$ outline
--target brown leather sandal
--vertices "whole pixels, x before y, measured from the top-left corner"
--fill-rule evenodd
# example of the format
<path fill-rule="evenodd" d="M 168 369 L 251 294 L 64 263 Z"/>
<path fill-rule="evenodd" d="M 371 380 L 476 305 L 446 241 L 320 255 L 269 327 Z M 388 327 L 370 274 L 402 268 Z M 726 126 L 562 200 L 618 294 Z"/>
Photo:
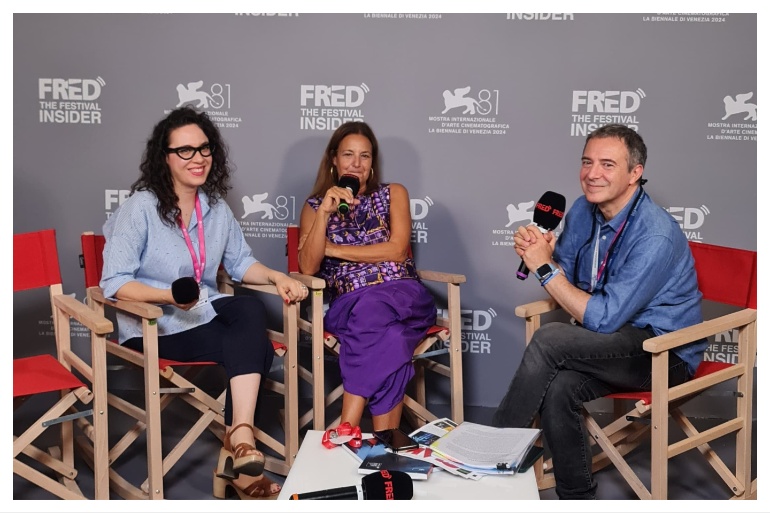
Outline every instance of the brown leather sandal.
<path fill-rule="evenodd" d="M 234 482 L 238 474 L 233 472 L 233 458 L 230 452 L 223 449 L 220 452 L 217 468 L 214 472 L 213 481 L 213 497 L 220 499 L 226 499 L 234 496 L 233 491 L 242 500 L 273 500 L 277 498 L 281 488 L 274 492 L 271 489 L 274 482 L 265 476 L 263 476 L 242 489 Z"/>
<path fill-rule="evenodd" d="M 248 427 L 253 434 L 253 428 L 251 424 L 247 423 L 242 423 L 235 426 L 225 435 L 224 442 L 224 449 L 232 454 L 233 458 L 233 463 L 232 470 L 236 473 L 243 473 L 250 476 L 257 476 L 261 475 L 264 469 L 265 461 L 264 455 L 256 449 L 254 444 L 243 442 L 232 448 L 230 439 L 233 432 L 242 427 Z"/>
<path fill-rule="evenodd" d="M 280 492 L 280 488 L 276 493 L 271 493 L 271 487 L 275 483 L 265 476 L 261 476 L 255 481 L 243 489 L 239 488 L 234 482 L 214 475 L 213 492 L 214 497 L 220 499 L 225 499 L 233 496 L 232 491 L 234 491 L 241 500 L 276 500 Z"/>

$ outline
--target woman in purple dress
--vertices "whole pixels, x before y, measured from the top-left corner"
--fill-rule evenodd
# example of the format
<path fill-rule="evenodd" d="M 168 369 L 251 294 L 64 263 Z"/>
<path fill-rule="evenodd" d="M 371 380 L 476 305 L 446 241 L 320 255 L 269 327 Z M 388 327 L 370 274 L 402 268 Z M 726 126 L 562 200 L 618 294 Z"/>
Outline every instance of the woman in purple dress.
<path fill-rule="evenodd" d="M 362 122 L 349 122 L 340 126 L 331 137 L 320 164 L 314 187 L 301 213 L 299 251 L 299 266 L 302 273 L 322 276 L 325 280 L 331 304 L 324 320 L 326 330 L 336 335 L 340 342 L 340 365 L 344 391 L 341 425 L 358 426 L 368 401 L 375 431 L 399 427 L 405 389 L 414 372 L 411 359 L 415 348 L 435 322 L 436 311 L 432 295 L 419 280 L 409 249 L 411 234 L 411 218 L 408 192 L 403 185 L 381 183 L 377 141 L 369 126 Z M 337 185 L 340 177 L 347 174 L 355 176 L 359 184 L 358 195 Z M 342 201 L 350 206 L 344 215 L 337 210 Z"/>

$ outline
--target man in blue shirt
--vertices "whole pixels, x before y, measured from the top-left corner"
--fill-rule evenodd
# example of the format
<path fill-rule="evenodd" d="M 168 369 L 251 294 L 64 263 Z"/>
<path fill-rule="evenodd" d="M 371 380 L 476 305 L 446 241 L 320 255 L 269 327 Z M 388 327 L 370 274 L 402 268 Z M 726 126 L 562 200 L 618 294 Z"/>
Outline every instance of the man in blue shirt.
<path fill-rule="evenodd" d="M 494 416 L 493 424 L 503 427 L 528 427 L 539 412 L 543 430 L 552 453 L 557 493 L 561 499 L 594 499 L 596 486 L 591 470 L 591 451 L 581 412 L 583 403 L 615 392 L 651 390 L 651 354 L 643 351 L 643 340 L 701 322 L 701 303 L 692 256 L 686 238 L 673 218 L 643 191 L 646 145 L 635 131 L 623 125 L 605 125 L 586 137 L 579 179 L 584 195 L 577 199 L 565 217 L 565 228 L 557 241 L 551 232 L 543 234 L 534 226 L 520 227 L 514 237 L 516 252 L 554 300 L 575 319 L 575 324 L 547 323 L 535 332 L 507 392 Z M 669 360 L 671 386 L 681 383 L 693 376 L 708 342 L 704 340 L 673 350 Z"/>

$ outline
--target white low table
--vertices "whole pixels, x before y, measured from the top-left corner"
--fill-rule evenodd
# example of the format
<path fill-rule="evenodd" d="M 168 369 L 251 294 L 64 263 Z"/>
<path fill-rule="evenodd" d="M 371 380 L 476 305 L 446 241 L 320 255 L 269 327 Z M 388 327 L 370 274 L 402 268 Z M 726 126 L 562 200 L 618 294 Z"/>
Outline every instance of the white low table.
<path fill-rule="evenodd" d="M 363 475 L 357 472 L 358 462 L 343 448 L 327 449 L 321 445 L 322 431 L 308 430 L 278 498 L 280 500 L 288 500 L 292 494 L 309 492 L 360 484 Z M 486 476 L 477 481 L 455 476 L 445 471 L 435 469 L 425 481 L 413 481 L 414 489 L 413 499 L 424 500 L 447 499 L 451 500 L 466 499 L 540 500 L 534 473 L 531 467 L 526 473 L 513 475 Z"/>

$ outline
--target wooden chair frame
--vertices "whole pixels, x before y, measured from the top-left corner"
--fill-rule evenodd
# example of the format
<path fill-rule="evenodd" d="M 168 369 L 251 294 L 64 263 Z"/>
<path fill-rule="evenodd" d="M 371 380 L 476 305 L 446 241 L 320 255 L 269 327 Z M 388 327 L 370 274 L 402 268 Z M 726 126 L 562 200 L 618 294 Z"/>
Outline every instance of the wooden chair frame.
<path fill-rule="evenodd" d="M 460 285 L 467 280 L 464 275 L 425 270 L 417 270 L 420 280 L 444 284 L 447 292 L 447 316 L 437 318 L 436 324 L 414 351 L 415 375 L 411 383 L 413 393 L 404 397 L 404 413 L 413 425 L 420 426 L 437 419 L 436 415 L 428 410 L 425 382 L 427 370 L 449 378 L 451 417 L 457 423 L 463 422 L 462 349 L 462 334 L 460 306 Z M 309 288 L 310 313 L 307 319 L 299 318 L 299 330 L 309 334 L 312 341 L 312 369 L 299 368 L 299 376 L 312 385 L 313 408 L 299 419 L 300 428 L 313 420 L 313 429 L 323 430 L 340 422 L 339 417 L 327 424 L 324 410 L 343 396 L 342 384 L 326 395 L 325 390 L 324 352 L 339 355 L 339 342 L 334 335 L 324 331 L 323 326 L 325 281 L 320 278 L 298 273 L 297 253 L 299 228 L 291 225 L 287 230 L 287 251 L 290 275 Z M 447 353 L 449 360 L 448 365 L 430 358 Z"/>
<path fill-rule="evenodd" d="M 13 451 L 13 472 L 63 499 L 86 499 L 76 481 L 78 473 L 74 466 L 74 436 L 73 421 L 88 415 L 93 417 L 87 443 L 94 457 L 94 499 L 109 500 L 108 469 L 108 434 L 105 351 L 107 334 L 113 331 L 112 323 L 72 297 L 64 294 L 59 270 L 54 229 L 17 236 L 38 238 L 42 252 L 49 262 L 55 262 L 55 268 L 48 269 L 48 280 L 33 287 L 22 285 L 18 287 L 14 277 L 14 291 L 48 286 L 56 344 L 56 358 L 46 355 L 26 359 L 29 365 L 14 365 L 15 379 L 24 380 L 27 391 L 14 399 L 14 412 L 32 393 L 41 372 L 69 375 L 74 384 L 71 388 L 61 389 L 59 400 L 19 436 L 14 436 Z M 88 329 L 90 333 L 92 367 L 87 365 L 71 348 L 71 318 Z M 49 426 L 58 426 L 60 430 L 60 445 L 43 450 L 32 444 Z M 17 457 L 22 453 L 55 472 L 57 479 L 49 477 Z M 16 254 L 17 235 L 14 239 L 14 276 L 18 266 L 29 266 L 31 259 L 23 252 Z M 73 367 L 91 384 L 91 391 L 72 373 Z M 91 412 L 75 409 L 75 403 L 79 401 L 83 404 L 91 404 Z"/>
<path fill-rule="evenodd" d="M 283 396 L 283 406 L 280 418 L 284 433 L 284 441 L 280 442 L 255 426 L 255 438 L 279 454 L 280 459 L 266 454 L 266 470 L 287 476 L 299 449 L 299 415 L 298 390 L 299 386 L 298 361 L 298 335 L 299 303 L 286 305 L 283 301 L 283 325 L 282 332 L 268 330 L 268 337 L 273 343 L 276 356 L 283 357 L 283 381 L 281 382 L 263 376 L 261 386 L 262 390 L 270 390 Z M 275 296 L 279 296 L 274 285 L 249 285 L 234 281 L 223 271 L 219 272 L 220 292 L 232 294 L 239 288 Z"/>
<path fill-rule="evenodd" d="M 593 443 L 600 447 L 601 452 L 594 456 L 592 464 L 594 472 L 610 464 L 615 466 L 640 499 L 666 499 L 668 495 L 668 460 L 684 452 L 697 448 L 733 493 L 733 499 L 756 499 L 756 479 L 751 483 L 753 374 L 756 355 L 756 251 L 754 255 L 753 308 L 748 308 L 712 319 L 693 326 L 646 340 L 643 346 L 652 356 L 652 392 L 645 394 L 613 394 L 607 397 L 614 399 L 615 421 L 602 427 L 584 406 L 583 415 Z M 719 365 L 720 370 L 695 377 L 684 384 L 667 388 L 669 350 L 728 330 L 738 330 L 738 363 Z M 682 412 L 680 406 L 702 392 L 717 384 L 735 379 L 737 400 L 736 417 L 700 433 Z M 518 306 L 515 310 L 516 315 L 525 319 L 525 333 L 527 345 L 541 324 L 541 315 L 561 308 L 552 298 Z M 641 444 L 645 436 L 651 437 L 651 486 L 647 488 L 624 459 L 625 455 Z M 736 433 L 736 464 L 734 473 L 711 448 L 709 442 L 732 433 Z M 552 462 L 541 458 L 535 467 L 539 490 L 555 487 Z M 669 414 L 687 436 L 684 440 L 669 445 Z M 623 416 L 622 406 L 625 399 L 636 399 L 635 407 Z M 689 243 L 695 255 L 700 249 L 697 243 Z M 705 245 L 718 250 L 744 251 Z M 663 403 L 667 408 L 654 407 Z M 649 423 L 639 421 L 648 418 Z M 703 277 L 699 275 L 699 284 Z"/>
<path fill-rule="evenodd" d="M 224 408 L 225 390 L 216 398 L 207 394 L 194 384 L 192 380 L 202 366 L 185 362 L 172 362 L 159 358 L 157 321 L 162 315 L 162 310 L 157 306 L 137 301 L 109 300 L 105 298 L 100 287 L 87 287 L 89 303 L 93 309 L 103 314 L 105 307 L 141 318 L 144 345 L 142 354 L 115 343 L 107 343 L 107 352 L 141 369 L 144 376 L 144 409 L 112 393 L 108 394 L 109 404 L 135 419 L 136 423 L 110 450 L 110 463 L 115 462 L 142 433 L 146 433 L 148 478 L 137 488 L 111 467 L 109 474 L 111 487 L 122 497 L 128 499 L 164 499 L 163 478 L 207 428 L 221 440 L 225 431 L 223 412 Z M 266 453 L 265 469 L 286 476 L 298 451 L 296 364 L 296 353 L 298 305 L 283 305 L 283 333 L 268 330 L 268 335 L 278 356 L 285 356 L 284 383 L 277 383 L 269 379 L 263 379 L 263 387 L 284 394 L 284 418 L 285 442 L 280 442 L 261 429 L 254 428 L 254 438 L 279 454 L 279 458 Z M 167 455 L 163 456 L 161 446 L 161 413 L 176 397 L 181 399 L 200 411 L 200 417 Z M 218 277 L 220 291 L 230 293 L 236 288 L 242 287 L 277 296 L 275 287 L 243 285 L 233 281 L 221 270 Z M 85 253 L 94 243 L 88 238 L 98 237 L 91 232 L 85 232 L 82 237 Z M 172 386 L 167 388 L 160 388 L 161 378 Z M 147 372 L 147 369 L 158 369 L 158 372 Z"/>

